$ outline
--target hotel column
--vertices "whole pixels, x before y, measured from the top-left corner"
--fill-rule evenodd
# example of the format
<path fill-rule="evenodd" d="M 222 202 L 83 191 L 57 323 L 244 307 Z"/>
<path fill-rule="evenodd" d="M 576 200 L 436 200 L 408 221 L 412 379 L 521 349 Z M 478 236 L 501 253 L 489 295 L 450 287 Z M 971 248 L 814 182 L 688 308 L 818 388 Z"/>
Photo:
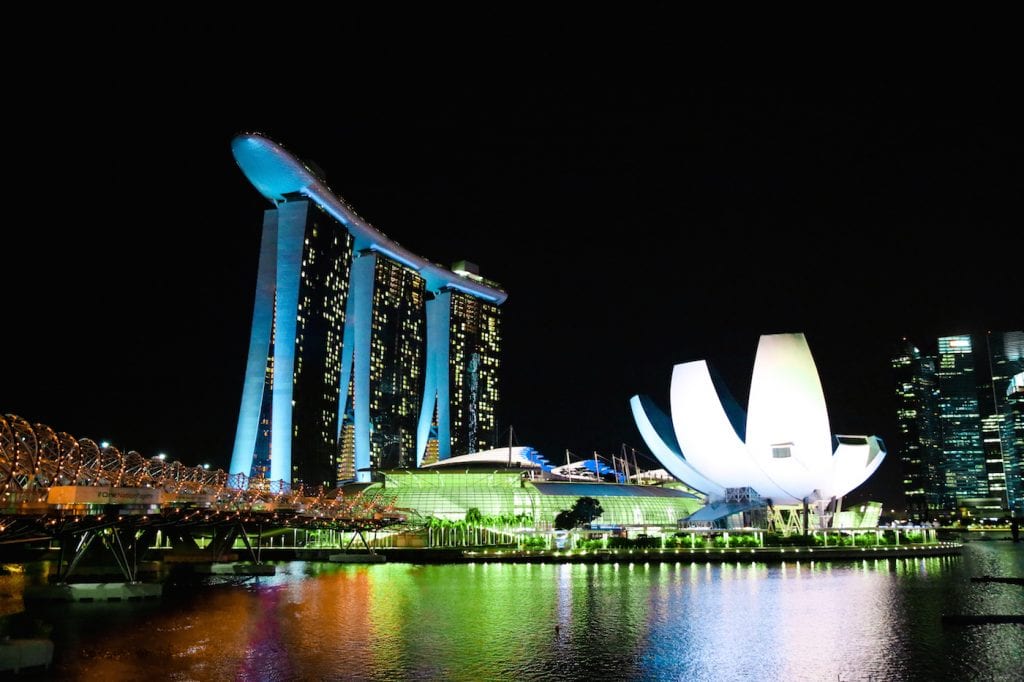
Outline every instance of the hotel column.
<path fill-rule="evenodd" d="M 268 354 L 274 318 L 274 306 L 278 225 L 278 210 L 267 210 L 264 214 L 263 232 L 259 260 L 258 275 L 248 356 L 241 403 L 229 473 L 250 476 L 266 379 Z"/>
<path fill-rule="evenodd" d="M 346 325 L 345 341 L 352 337 L 353 367 L 352 371 L 353 391 L 353 410 L 355 445 L 354 461 L 356 480 L 360 482 L 369 482 L 371 478 L 368 470 L 370 466 L 370 369 L 374 278 L 377 256 L 372 254 L 354 256 L 351 271 L 348 310 Z M 340 388 L 347 393 L 347 384 Z"/>
<path fill-rule="evenodd" d="M 449 377 L 450 327 L 451 293 L 446 291 L 435 294 L 435 298 L 426 301 L 427 335 L 426 368 L 423 400 L 417 430 L 416 459 L 419 467 L 425 454 L 436 404 L 437 418 L 438 459 L 442 460 L 451 457 Z"/>
<path fill-rule="evenodd" d="M 285 488 L 290 488 L 292 478 L 291 471 L 292 420 L 295 355 L 298 305 L 307 210 L 309 202 L 301 201 L 279 205 L 277 264 L 277 275 L 274 359 L 274 379 L 272 395 L 271 469 L 270 481 L 282 481 Z"/>

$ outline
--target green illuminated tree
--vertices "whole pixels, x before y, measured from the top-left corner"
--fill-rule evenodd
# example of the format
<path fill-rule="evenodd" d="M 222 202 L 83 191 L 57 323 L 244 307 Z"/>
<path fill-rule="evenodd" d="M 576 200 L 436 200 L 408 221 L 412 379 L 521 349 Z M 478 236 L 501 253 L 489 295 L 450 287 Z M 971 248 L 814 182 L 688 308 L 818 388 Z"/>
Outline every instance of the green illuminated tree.
<path fill-rule="evenodd" d="M 575 517 L 570 510 L 563 510 L 557 514 L 554 520 L 554 528 L 562 530 L 567 530 L 576 527 L 577 521 Z"/>
<path fill-rule="evenodd" d="M 557 514 L 554 522 L 555 528 L 567 530 L 588 524 L 603 514 L 603 509 L 598 499 L 591 497 L 581 497 L 576 500 L 571 509 L 562 511 Z"/>
<path fill-rule="evenodd" d="M 473 544 L 479 544 L 479 535 L 480 527 L 484 522 L 484 518 L 479 508 L 473 507 L 467 509 L 464 519 L 468 532 L 472 531 L 473 539 Z M 467 540 L 466 544 L 469 544 Z"/>
<path fill-rule="evenodd" d="M 574 505 L 572 510 L 579 521 L 579 525 L 588 524 L 603 514 L 603 509 L 599 500 L 592 497 L 580 497 Z"/>

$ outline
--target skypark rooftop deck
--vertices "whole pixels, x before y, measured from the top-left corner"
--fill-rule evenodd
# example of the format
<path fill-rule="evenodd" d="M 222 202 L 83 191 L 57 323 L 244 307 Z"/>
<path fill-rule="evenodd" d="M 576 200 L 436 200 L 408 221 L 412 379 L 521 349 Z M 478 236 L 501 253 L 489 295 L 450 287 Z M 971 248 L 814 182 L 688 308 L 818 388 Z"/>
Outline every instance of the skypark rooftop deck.
<path fill-rule="evenodd" d="M 507 293 L 486 283 L 484 279 L 454 272 L 411 252 L 379 231 L 366 221 L 341 197 L 333 192 L 309 167 L 280 145 L 257 133 L 237 135 L 232 142 L 233 154 L 242 171 L 260 193 L 275 204 L 286 201 L 290 195 L 298 195 L 308 198 L 341 223 L 349 230 L 355 240 L 354 249 L 358 251 L 369 249 L 380 253 L 411 268 L 423 277 L 429 290 L 436 291 L 451 288 L 495 304 L 501 304 L 507 299 Z"/>

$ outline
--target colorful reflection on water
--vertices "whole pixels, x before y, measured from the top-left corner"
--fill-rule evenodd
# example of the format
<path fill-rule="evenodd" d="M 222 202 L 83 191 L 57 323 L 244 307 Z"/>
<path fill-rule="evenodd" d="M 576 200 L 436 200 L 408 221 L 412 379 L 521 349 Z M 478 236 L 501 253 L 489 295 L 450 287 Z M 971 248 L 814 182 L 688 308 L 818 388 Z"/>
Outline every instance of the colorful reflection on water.
<path fill-rule="evenodd" d="M 970 543 L 961 557 L 870 560 L 855 562 L 596 564 L 342 565 L 300 562 L 280 563 L 277 576 L 173 592 L 154 602 L 30 606 L 32 614 L 52 622 L 56 650 L 53 679 L 112 680 L 552 680 L 800 680 L 1019 679 L 1018 659 L 1024 648 L 1024 627 L 1012 624 L 943 626 L 943 613 L 1024 613 L 1024 591 L 1017 585 L 970 582 L 972 575 L 1024 575 L 1024 544 Z M 0 576 L 0 608 L 18 596 L 32 574 Z"/>

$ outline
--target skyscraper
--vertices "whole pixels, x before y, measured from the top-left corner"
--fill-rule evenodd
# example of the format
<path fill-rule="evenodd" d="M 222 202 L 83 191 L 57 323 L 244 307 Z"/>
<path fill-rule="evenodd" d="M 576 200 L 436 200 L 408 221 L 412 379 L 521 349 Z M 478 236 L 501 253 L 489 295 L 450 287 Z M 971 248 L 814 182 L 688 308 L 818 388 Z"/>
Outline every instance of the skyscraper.
<path fill-rule="evenodd" d="M 429 356 L 417 435 L 417 455 L 421 463 L 486 449 L 495 443 L 496 410 L 499 400 L 498 370 L 500 365 L 500 316 L 498 306 L 454 290 L 446 290 L 437 293 L 427 304 L 427 319 Z M 454 265 L 453 271 L 484 282 L 475 264 L 462 261 Z"/>
<path fill-rule="evenodd" d="M 426 349 L 425 282 L 414 270 L 372 252 L 365 252 L 354 259 L 352 270 L 352 289 L 345 331 L 345 348 L 341 378 L 345 399 L 341 406 L 341 466 L 338 472 L 338 481 L 358 479 L 358 470 L 416 466 L 415 448 L 417 419 L 423 388 L 423 360 Z"/>
<path fill-rule="evenodd" d="M 1020 371 L 1024 345 L 1024 333 L 1015 332 L 949 336 L 938 338 L 935 355 L 925 355 L 905 340 L 892 360 L 896 381 L 897 415 L 903 440 L 904 486 L 908 510 L 914 519 L 956 512 L 961 507 L 973 507 L 997 513 L 1020 505 L 1019 478 L 1021 451 L 1015 440 L 1014 401 L 1007 391 L 1013 376 Z"/>
<path fill-rule="evenodd" d="M 998 473 L 1008 505 L 1018 516 L 1024 516 L 1024 484 L 1021 480 L 1024 455 L 1024 426 L 1021 415 L 1021 383 L 1019 379 L 1024 369 L 1024 332 L 1015 331 L 1001 334 L 991 334 L 988 338 L 988 350 L 991 380 L 982 385 L 983 422 L 987 427 L 983 436 L 987 464 Z"/>
<path fill-rule="evenodd" d="M 337 423 L 343 326 L 353 239 L 338 223 L 307 199 L 292 199 L 265 213 L 248 363 L 230 471 L 272 480 L 319 485 L 334 482 L 337 454 Z M 292 452 L 304 453 L 301 458 L 292 458 Z"/>
<path fill-rule="evenodd" d="M 981 421 L 979 401 L 979 380 L 975 372 L 978 356 L 972 336 L 961 335 L 938 338 L 937 382 L 938 386 L 938 410 L 941 438 L 941 448 L 946 491 L 942 501 L 945 508 L 955 508 L 959 498 L 979 498 L 988 496 L 989 490 L 984 454 L 981 441 Z M 983 345 L 977 350 L 983 352 Z"/>
<path fill-rule="evenodd" d="M 347 203 L 328 189 L 320 176 L 277 144 L 258 134 L 245 134 L 231 141 L 236 160 L 248 179 L 276 207 L 266 212 L 248 360 L 230 473 L 291 485 L 333 485 L 348 480 L 369 481 L 373 469 L 417 466 L 426 455 L 442 459 L 489 445 L 498 401 L 497 373 L 500 343 L 498 308 L 508 295 L 465 262 L 450 271 L 408 251 L 367 224 Z"/>
<path fill-rule="evenodd" d="M 927 520 L 941 509 L 945 486 L 944 476 L 940 475 L 941 461 L 938 441 L 936 372 L 934 358 L 923 356 L 916 346 L 904 339 L 892 361 L 896 381 L 897 421 L 902 442 L 901 461 L 906 510 L 912 520 Z"/>
<path fill-rule="evenodd" d="M 1007 408 L 1010 417 L 1011 429 L 1011 444 L 1014 453 L 1006 468 L 1007 493 L 1010 506 L 1015 516 L 1020 517 L 1024 516 L 1024 370 L 1012 377 L 1006 388 Z"/>
<path fill-rule="evenodd" d="M 451 455 L 455 456 L 486 449 L 496 443 L 496 409 L 499 399 L 498 370 L 499 366 L 500 318 L 498 307 L 458 292 L 448 292 L 451 297 L 449 375 L 451 390 Z"/>

